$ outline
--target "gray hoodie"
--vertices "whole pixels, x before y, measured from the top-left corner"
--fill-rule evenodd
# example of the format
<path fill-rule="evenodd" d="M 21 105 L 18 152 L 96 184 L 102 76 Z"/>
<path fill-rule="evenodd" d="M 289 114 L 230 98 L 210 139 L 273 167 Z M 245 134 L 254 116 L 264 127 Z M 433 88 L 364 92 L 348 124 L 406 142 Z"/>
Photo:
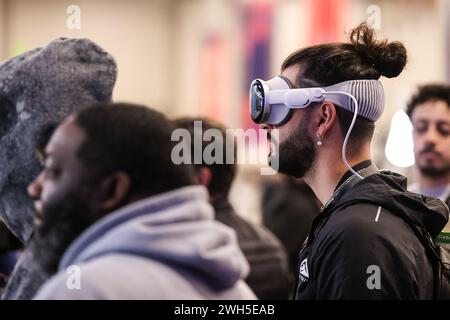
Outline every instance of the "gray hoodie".
<path fill-rule="evenodd" d="M 35 145 L 44 143 L 50 128 L 56 126 L 69 115 L 99 102 L 110 101 L 117 74 L 116 64 L 112 56 L 88 39 L 72 39 L 58 38 L 42 48 L 37 48 L 10 59 L 0 64 L 0 147 L 0 217 L 14 234 L 24 243 L 28 241 L 32 232 L 32 202 L 27 195 L 26 189 L 29 183 L 36 177 L 41 168 L 35 153 Z M 30 252 L 25 250 L 9 282 L 4 294 L 5 299 L 30 299 L 48 275 L 36 269 Z"/>
<path fill-rule="evenodd" d="M 238 246 L 236 235 L 233 230 L 214 220 L 214 212 L 208 201 L 207 190 L 200 186 L 189 186 L 151 197 L 121 208 L 98 221 L 75 240 L 64 254 L 59 266 L 59 273 L 47 282 L 37 294 L 36 299 L 255 299 L 254 295 L 243 280 L 249 272 L 249 266 Z M 71 284 L 75 283 L 73 269 L 78 269 L 79 279 L 79 289 Z"/>

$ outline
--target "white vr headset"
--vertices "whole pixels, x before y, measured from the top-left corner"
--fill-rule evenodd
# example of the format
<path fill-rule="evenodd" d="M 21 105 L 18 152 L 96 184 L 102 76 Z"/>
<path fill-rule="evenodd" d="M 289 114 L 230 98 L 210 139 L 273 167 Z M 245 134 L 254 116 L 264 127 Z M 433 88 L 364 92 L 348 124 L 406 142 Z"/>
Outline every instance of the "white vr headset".
<path fill-rule="evenodd" d="M 250 100 L 250 114 L 253 121 L 259 124 L 280 125 L 287 121 L 292 113 L 292 109 L 304 108 L 315 102 L 329 101 L 338 106 L 351 112 L 355 112 L 355 107 L 359 109 L 357 115 L 374 122 L 380 118 L 384 109 L 384 91 L 381 82 L 377 80 L 352 80 L 339 83 L 326 87 L 298 88 L 294 89 L 288 79 L 281 75 L 267 81 L 256 79 L 251 83 L 249 96 Z"/>
<path fill-rule="evenodd" d="M 384 91 L 381 82 L 377 80 L 351 80 L 324 87 L 300 88 L 293 88 L 291 82 L 285 77 L 280 75 L 268 81 L 264 81 L 259 79 L 252 81 L 249 94 L 250 104 L 250 114 L 253 121 L 259 124 L 280 125 L 288 121 L 292 114 L 292 110 L 307 107 L 312 103 L 317 102 L 329 101 L 337 106 L 354 113 L 353 118 L 343 142 L 342 151 L 342 159 L 352 173 L 361 179 L 364 179 L 361 175 L 354 171 L 346 159 L 346 147 L 357 116 L 360 116 L 374 122 L 380 118 L 384 109 Z"/>

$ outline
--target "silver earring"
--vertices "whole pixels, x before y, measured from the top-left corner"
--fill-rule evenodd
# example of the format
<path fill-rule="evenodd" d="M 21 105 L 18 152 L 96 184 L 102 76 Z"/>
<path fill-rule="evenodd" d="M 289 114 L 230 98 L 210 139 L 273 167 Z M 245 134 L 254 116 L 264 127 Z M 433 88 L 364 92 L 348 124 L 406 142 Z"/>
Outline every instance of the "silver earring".
<path fill-rule="evenodd" d="M 318 141 L 317 142 L 317 146 L 319 146 L 319 147 L 323 145 L 322 139 L 319 135 L 318 133 L 317 135 Z"/>

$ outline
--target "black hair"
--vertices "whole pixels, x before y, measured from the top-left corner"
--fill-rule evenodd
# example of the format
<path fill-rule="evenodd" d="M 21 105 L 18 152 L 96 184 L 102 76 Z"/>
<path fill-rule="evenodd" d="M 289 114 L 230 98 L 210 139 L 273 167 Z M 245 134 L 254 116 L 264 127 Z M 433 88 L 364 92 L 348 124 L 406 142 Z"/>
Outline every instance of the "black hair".
<path fill-rule="evenodd" d="M 426 85 L 420 86 L 416 94 L 412 96 L 407 106 L 406 112 L 411 119 L 411 117 L 413 112 L 417 105 L 430 101 L 444 101 L 450 108 L 450 85 L 446 84 L 430 84 Z"/>
<path fill-rule="evenodd" d="M 350 80 L 371 79 L 378 79 L 382 76 L 390 78 L 398 76 L 405 67 L 407 60 L 407 54 L 406 49 L 402 43 L 397 41 L 377 40 L 375 31 L 365 23 L 362 23 L 350 32 L 349 43 L 333 43 L 316 45 L 298 50 L 287 57 L 282 66 L 282 71 L 293 65 L 300 65 L 300 69 L 294 86 L 299 87 L 326 86 Z M 355 148 L 365 139 L 371 139 L 374 129 L 374 123 L 362 117 L 358 117 L 351 135 L 350 140 Z M 354 114 L 342 108 L 336 108 L 337 113 L 343 136 L 346 133 Z"/>
<path fill-rule="evenodd" d="M 171 152 L 174 144 L 171 140 L 171 134 L 175 128 L 171 122 L 162 114 L 144 106 L 124 103 L 116 103 L 112 104 L 100 104 L 84 110 L 76 114 L 75 123 L 86 133 L 86 138 L 80 147 L 77 154 L 80 160 L 97 176 L 105 176 L 117 171 L 123 171 L 129 175 L 131 182 L 131 193 L 148 196 L 167 191 L 194 183 L 194 176 L 193 167 L 187 164 L 177 165 L 171 161 Z"/>
<path fill-rule="evenodd" d="M 236 174 L 236 150 L 234 140 L 233 141 L 233 150 L 228 150 L 228 152 L 233 152 L 234 158 L 233 164 L 227 164 L 226 161 L 227 148 L 226 139 L 226 130 L 223 125 L 210 119 L 197 117 L 197 118 L 184 117 L 179 119 L 174 120 L 175 124 L 180 128 L 188 130 L 192 138 L 191 141 L 191 161 L 193 164 L 194 146 L 194 121 L 202 121 L 202 126 L 203 132 L 209 129 L 218 129 L 222 135 L 223 142 L 223 164 L 219 164 L 215 163 L 211 164 L 207 164 L 202 160 L 201 164 L 194 165 L 196 169 L 202 167 L 207 167 L 212 172 L 212 178 L 208 189 L 211 195 L 221 195 L 226 196 L 228 194 Z M 202 140 L 202 152 L 210 142 Z"/>

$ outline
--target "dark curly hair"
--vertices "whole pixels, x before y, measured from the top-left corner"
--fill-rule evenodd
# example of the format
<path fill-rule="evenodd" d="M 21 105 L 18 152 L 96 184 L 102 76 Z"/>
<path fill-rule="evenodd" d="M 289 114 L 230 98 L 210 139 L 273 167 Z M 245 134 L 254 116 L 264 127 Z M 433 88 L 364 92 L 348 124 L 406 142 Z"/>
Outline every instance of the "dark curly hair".
<path fill-rule="evenodd" d="M 293 65 L 300 65 L 300 71 L 294 84 L 295 87 L 329 86 L 343 81 L 366 79 L 378 79 L 382 76 L 390 78 L 398 76 L 404 68 L 407 62 L 407 54 L 405 46 L 399 41 L 389 42 L 385 40 L 376 40 L 376 32 L 366 23 L 362 23 L 350 32 L 349 43 L 333 43 L 316 45 L 298 50 L 286 58 L 282 65 L 282 71 Z M 374 123 L 362 117 L 358 117 L 350 138 L 350 152 L 357 149 L 360 142 L 372 137 L 374 129 Z M 351 122 L 353 114 L 341 108 L 335 110 L 344 136 Z"/>
<path fill-rule="evenodd" d="M 393 42 L 389 42 L 386 40 L 376 40 L 376 34 L 374 30 L 365 23 L 362 23 L 350 32 L 350 43 L 333 43 L 316 45 L 298 50 L 287 57 L 282 66 L 282 71 L 293 65 L 301 64 L 302 68 L 301 74 L 299 74 L 295 85 L 299 87 L 305 87 L 313 85 L 318 86 L 327 86 L 348 80 L 369 79 L 378 79 L 382 76 L 390 78 L 398 76 L 405 67 L 407 60 L 407 54 L 406 49 L 402 43 L 397 41 Z"/>
<path fill-rule="evenodd" d="M 430 84 L 424 85 L 419 87 L 418 91 L 412 97 L 407 105 L 406 114 L 411 118 L 413 112 L 416 107 L 420 104 L 430 101 L 442 101 L 446 102 L 447 106 L 450 107 L 450 85 L 446 84 Z"/>

